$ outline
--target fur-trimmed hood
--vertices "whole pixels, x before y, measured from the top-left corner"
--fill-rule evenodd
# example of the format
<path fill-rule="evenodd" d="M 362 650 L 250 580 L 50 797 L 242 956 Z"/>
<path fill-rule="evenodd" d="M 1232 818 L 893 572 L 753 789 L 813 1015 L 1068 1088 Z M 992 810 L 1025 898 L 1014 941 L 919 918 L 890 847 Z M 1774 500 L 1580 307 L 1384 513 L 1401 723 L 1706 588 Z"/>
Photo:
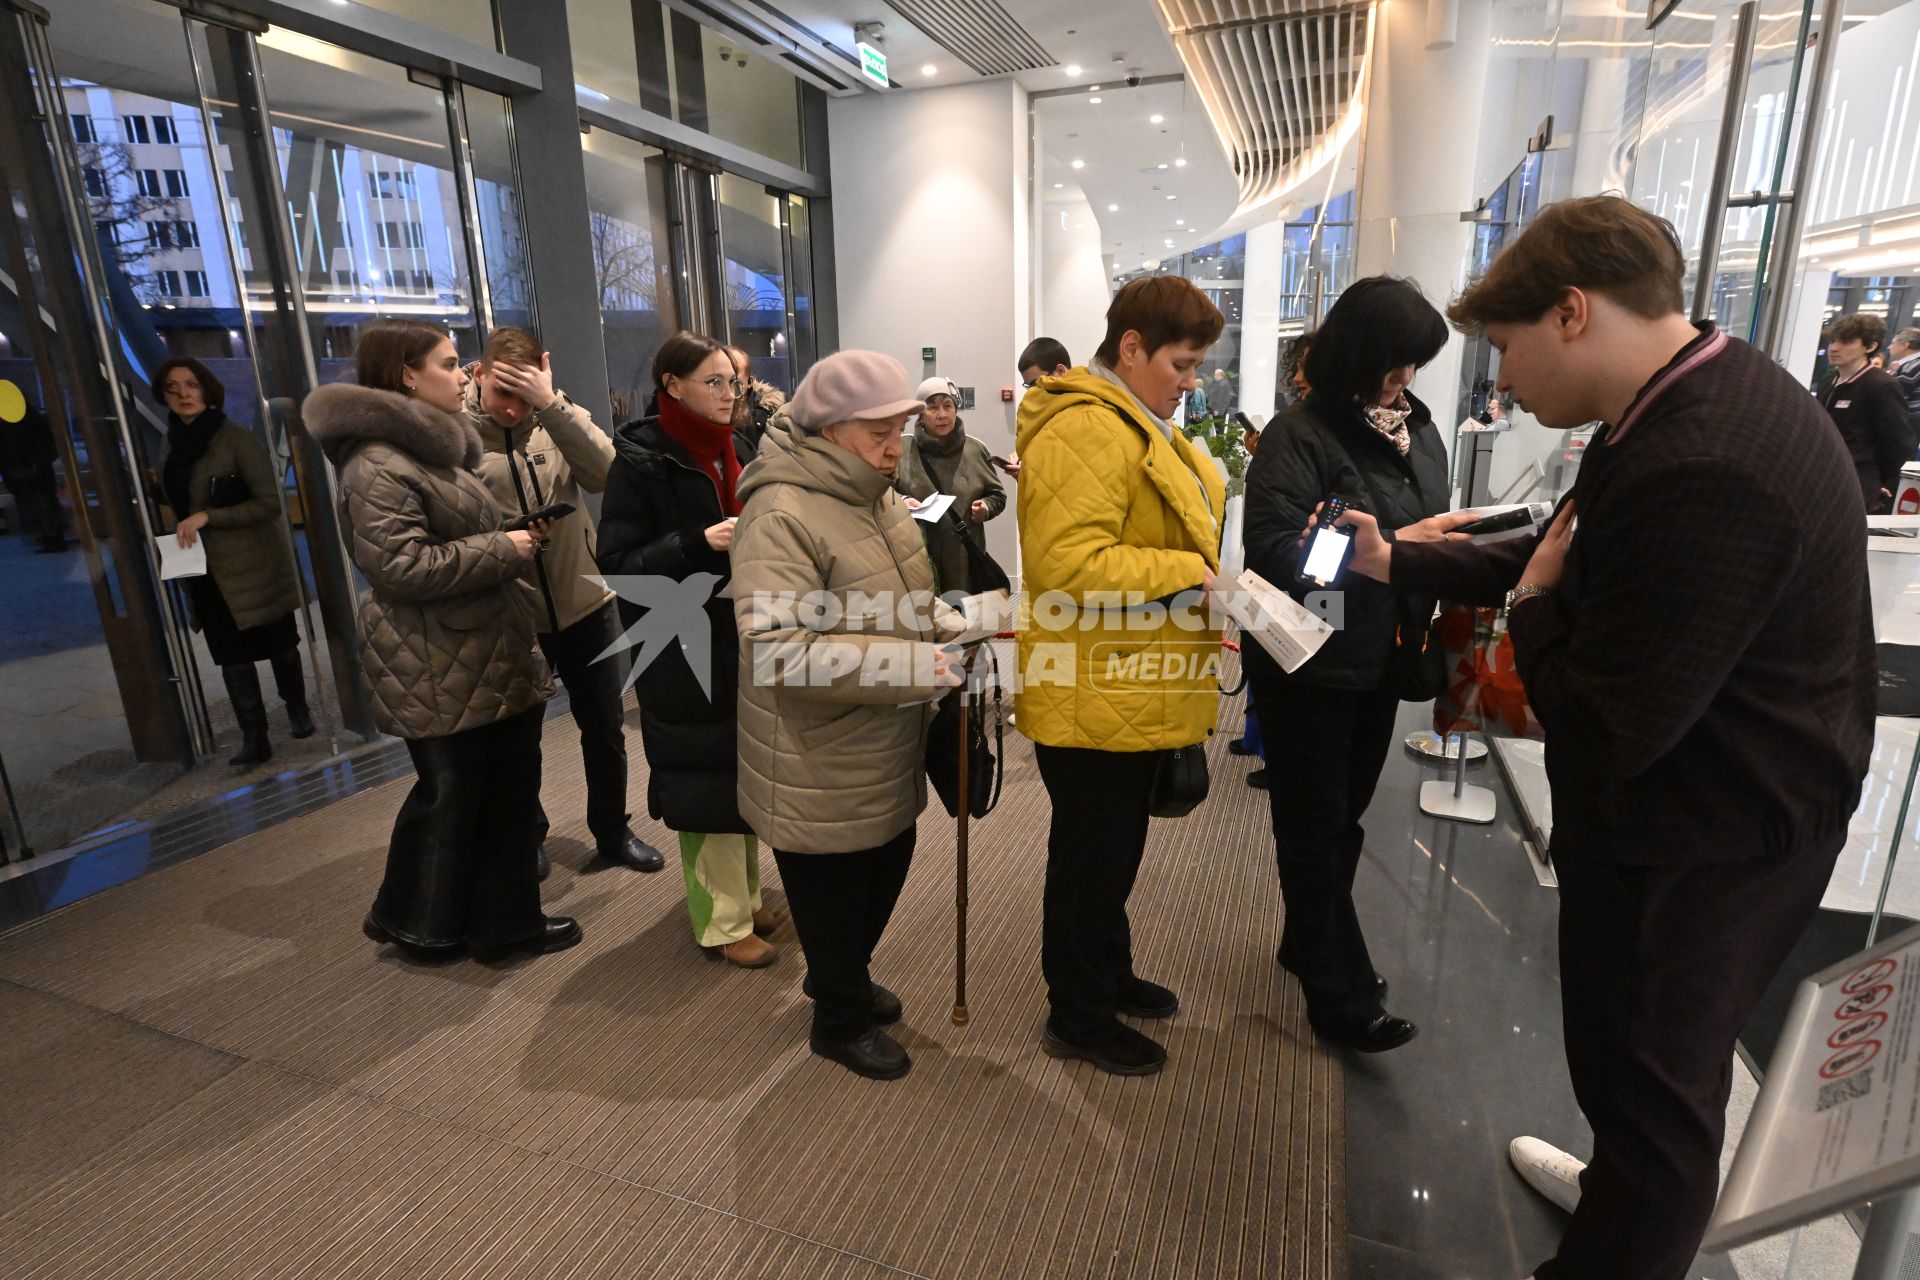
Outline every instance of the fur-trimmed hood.
<path fill-rule="evenodd" d="M 303 415 L 307 431 L 337 467 L 360 443 L 385 442 L 430 466 L 458 466 L 475 470 L 484 454 L 478 429 L 462 415 L 449 415 L 415 399 L 397 393 L 336 382 L 316 389 L 304 402 Z"/>

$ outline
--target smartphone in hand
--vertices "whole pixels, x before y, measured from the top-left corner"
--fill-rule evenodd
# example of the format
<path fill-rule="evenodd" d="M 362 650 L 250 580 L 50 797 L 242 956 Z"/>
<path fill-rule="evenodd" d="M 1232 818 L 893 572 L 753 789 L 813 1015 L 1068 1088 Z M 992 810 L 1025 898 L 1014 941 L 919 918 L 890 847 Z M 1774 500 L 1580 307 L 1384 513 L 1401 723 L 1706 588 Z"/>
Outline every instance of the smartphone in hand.
<path fill-rule="evenodd" d="M 1332 585 L 1346 565 L 1352 550 L 1353 536 L 1349 530 L 1334 527 L 1336 519 L 1347 510 L 1349 503 L 1336 495 L 1327 497 L 1318 514 L 1316 523 L 1308 539 L 1296 581 L 1299 588 L 1319 591 Z"/>
<path fill-rule="evenodd" d="M 526 530 L 532 523 L 556 521 L 570 515 L 578 508 L 573 504 L 566 501 L 551 504 L 536 511 L 510 518 L 502 526 L 503 530 L 509 532 Z"/>

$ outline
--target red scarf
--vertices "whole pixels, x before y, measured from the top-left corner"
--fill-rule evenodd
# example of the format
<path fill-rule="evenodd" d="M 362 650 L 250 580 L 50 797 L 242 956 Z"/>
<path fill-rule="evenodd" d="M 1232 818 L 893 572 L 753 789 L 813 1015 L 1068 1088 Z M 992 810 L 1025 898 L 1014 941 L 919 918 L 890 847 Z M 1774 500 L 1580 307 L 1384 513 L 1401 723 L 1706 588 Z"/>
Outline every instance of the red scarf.
<path fill-rule="evenodd" d="M 658 401 L 658 418 L 663 431 L 686 451 L 700 470 L 714 480 L 724 516 L 738 515 L 740 510 L 736 495 L 736 487 L 741 468 L 733 447 L 731 425 L 710 422 L 694 414 L 672 396 L 662 393 Z"/>

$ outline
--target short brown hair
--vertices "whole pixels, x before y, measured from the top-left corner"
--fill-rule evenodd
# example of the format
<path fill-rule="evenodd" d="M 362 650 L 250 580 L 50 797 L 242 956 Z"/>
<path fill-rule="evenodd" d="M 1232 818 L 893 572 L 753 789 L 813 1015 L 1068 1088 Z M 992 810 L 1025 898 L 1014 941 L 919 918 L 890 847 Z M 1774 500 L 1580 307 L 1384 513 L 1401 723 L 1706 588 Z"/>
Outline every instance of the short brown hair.
<path fill-rule="evenodd" d="M 1483 279 L 1467 289 L 1448 307 L 1448 317 L 1462 332 L 1482 329 L 1490 323 L 1535 322 L 1569 287 L 1600 294 L 1635 314 L 1652 320 L 1683 311 L 1684 250 L 1671 224 L 1618 196 L 1595 196 L 1557 202 L 1546 206 L 1498 256 Z"/>
<path fill-rule="evenodd" d="M 656 353 L 652 366 L 652 373 L 656 391 L 664 395 L 666 376 L 686 378 L 714 354 L 727 352 L 727 345 L 709 336 L 681 330 L 665 341 Z"/>
<path fill-rule="evenodd" d="M 1138 331 L 1150 356 L 1169 343 L 1185 341 L 1201 347 L 1211 346 L 1219 337 L 1226 323 L 1220 311 L 1194 283 L 1180 276 L 1156 275 L 1136 279 L 1123 286 L 1114 297 L 1108 310 L 1106 334 L 1095 355 L 1109 369 L 1118 363 L 1120 342 L 1128 331 Z"/>
<path fill-rule="evenodd" d="M 1869 354 L 1884 345 L 1887 332 L 1885 321 L 1880 316 L 1864 313 L 1856 313 L 1841 316 L 1827 330 L 1824 341 L 1861 341 Z"/>
<path fill-rule="evenodd" d="M 164 407 L 167 403 L 163 386 L 169 373 L 177 369 L 183 369 L 191 373 L 200 385 L 204 403 L 209 407 L 220 408 L 224 407 L 225 389 L 221 381 L 199 360 L 183 357 L 174 357 L 161 362 L 150 374 L 150 388 L 153 399 Z"/>
<path fill-rule="evenodd" d="M 520 327 L 502 326 L 491 331 L 482 351 L 481 364 L 490 367 L 498 361 L 537 368 L 548 351 L 531 331 Z"/>
<path fill-rule="evenodd" d="M 409 368 L 418 369 L 429 355 L 441 342 L 451 340 L 445 331 L 423 321 L 401 318 L 376 319 L 362 329 L 355 346 L 356 380 L 365 387 L 407 394 L 404 372 Z"/>

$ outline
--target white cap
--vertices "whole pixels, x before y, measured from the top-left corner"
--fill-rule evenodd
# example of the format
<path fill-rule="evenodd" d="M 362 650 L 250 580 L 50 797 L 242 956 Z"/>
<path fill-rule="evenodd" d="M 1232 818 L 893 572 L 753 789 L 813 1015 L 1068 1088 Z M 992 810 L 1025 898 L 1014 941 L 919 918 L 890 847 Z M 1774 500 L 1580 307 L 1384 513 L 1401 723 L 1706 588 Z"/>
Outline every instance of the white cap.
<path fill-rule="evenodd" d="M 935 395 L 945 395 L 951 397 L 957 404 L 959 399 L 957 386 L 950 379 L 937 375 L 923 380 L 914 393 L 916 399 L 924 401 Z"/>

